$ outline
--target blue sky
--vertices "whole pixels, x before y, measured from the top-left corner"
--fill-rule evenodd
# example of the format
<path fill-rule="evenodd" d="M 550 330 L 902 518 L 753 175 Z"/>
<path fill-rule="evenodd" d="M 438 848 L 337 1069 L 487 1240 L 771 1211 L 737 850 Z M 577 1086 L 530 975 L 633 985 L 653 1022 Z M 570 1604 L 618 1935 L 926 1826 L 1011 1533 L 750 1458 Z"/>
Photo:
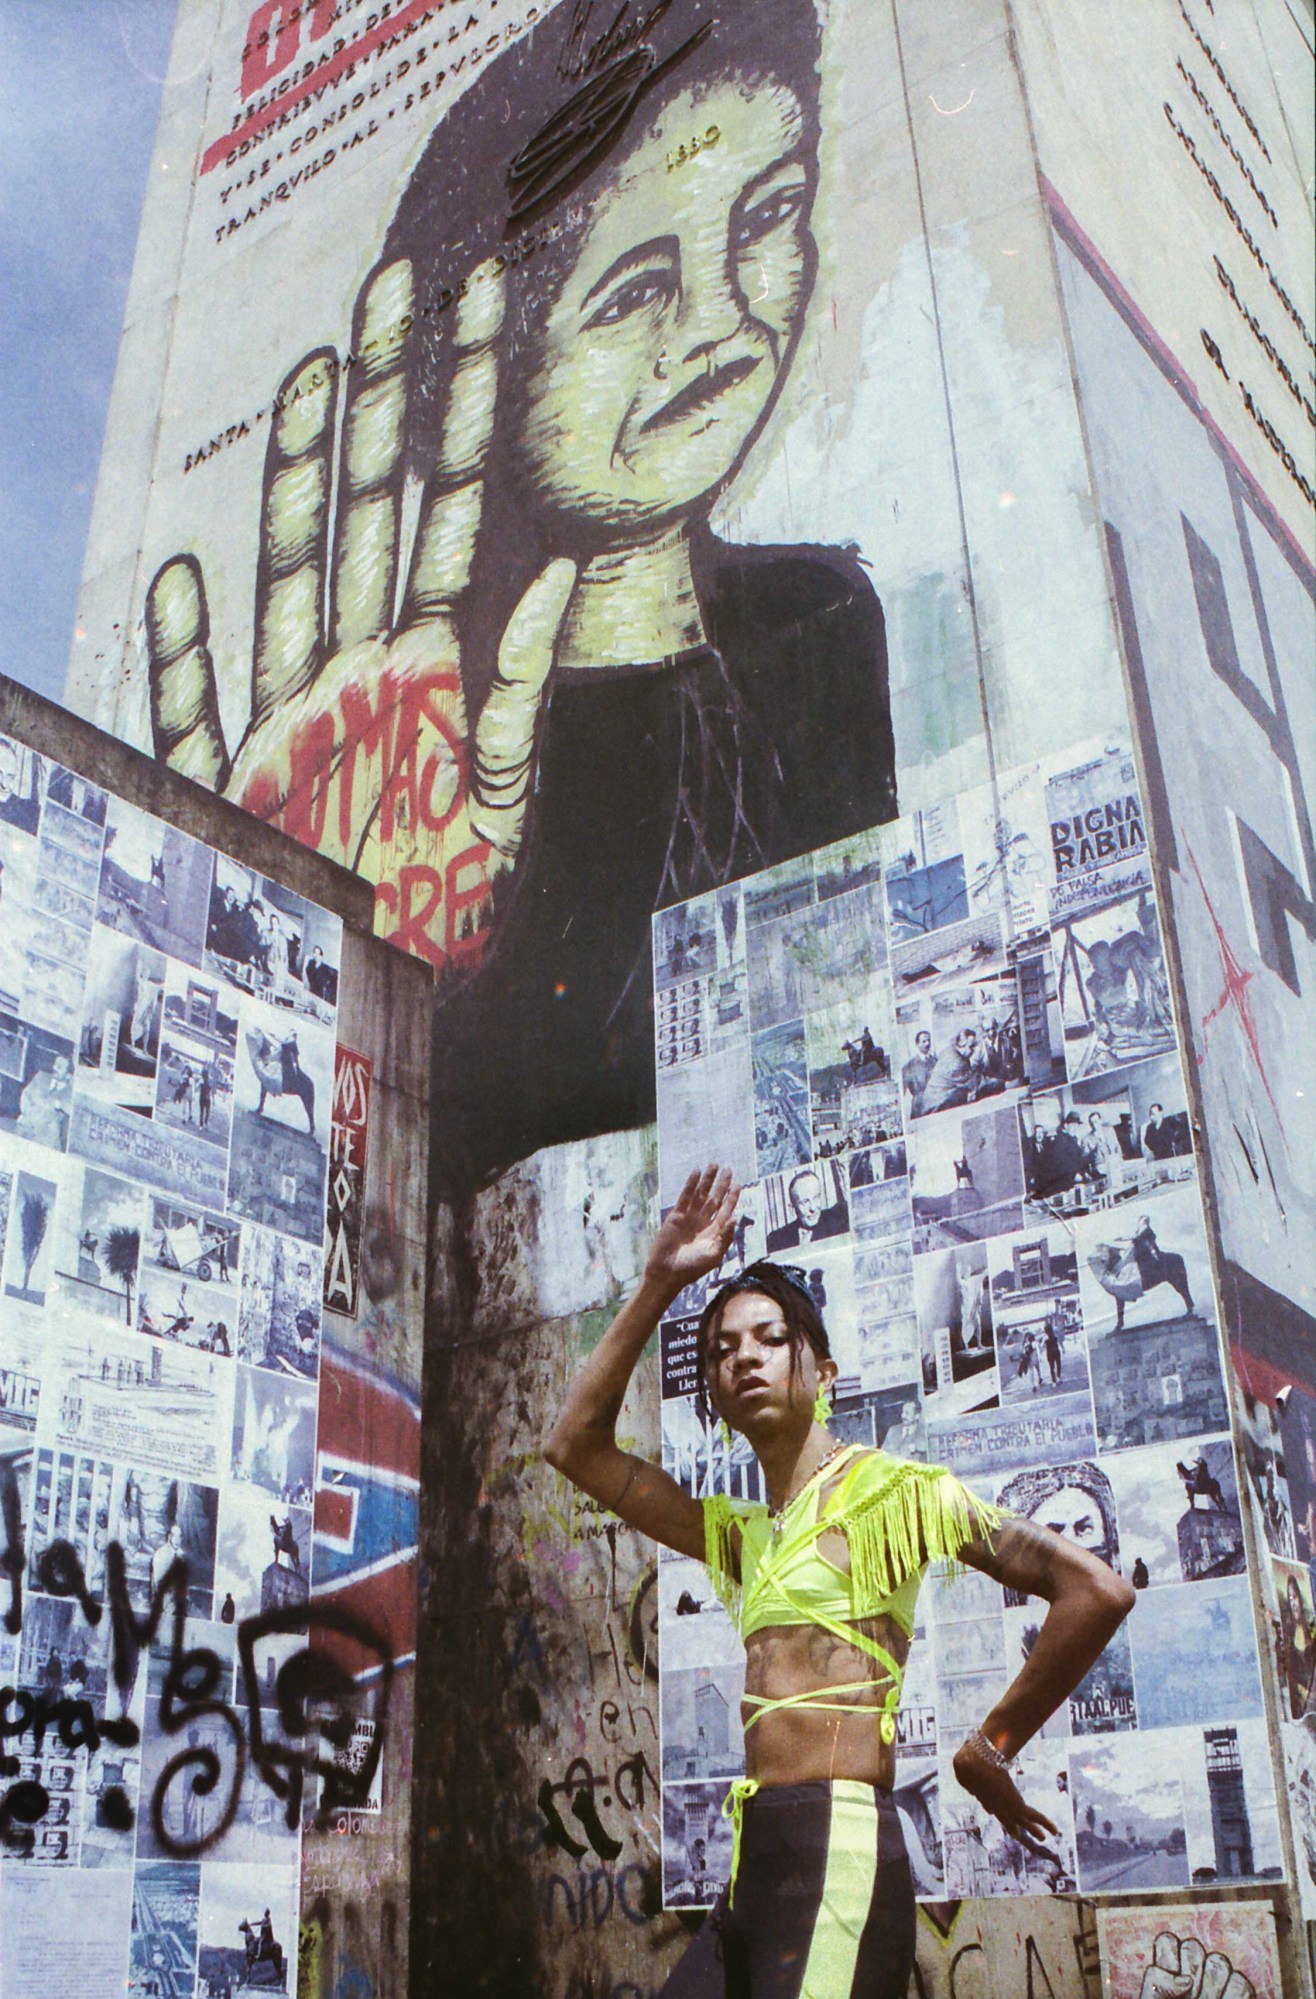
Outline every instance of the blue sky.
<path fill-rule="evenodd" d="M 178 0 L 0 0 L 0 268 L 6 273 L 0 319 L 0 379 L 7 390 L 0 436 L 0 671 L 57 698 L 61 695 L 120 331 Z"/>

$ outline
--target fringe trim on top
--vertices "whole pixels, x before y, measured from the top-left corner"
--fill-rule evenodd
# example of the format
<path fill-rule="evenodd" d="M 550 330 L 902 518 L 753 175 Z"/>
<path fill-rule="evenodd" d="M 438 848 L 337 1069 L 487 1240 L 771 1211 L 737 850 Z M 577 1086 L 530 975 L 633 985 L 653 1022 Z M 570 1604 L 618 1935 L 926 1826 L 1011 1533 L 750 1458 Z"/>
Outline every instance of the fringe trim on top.
<path fill-rule="evenodd" d="M 903 1583 L 933 1560 L 944 1559 L 954 1563 L 966 1541 L 990 1537 L 1004 1517 L 998 1508 L 976 1498 L 956 1478 L 939 1467 L 905 1463 L 877 1488 L 850 1503 L 840 1502 L 819 1524 L 842 1531 L 849 1547 L 855 1616 L 864 1617 L 879 1614 Z"/>
<path fill-rule="evenodd" d="M 739 1553 L 732 1539 L 732 1531 L 744 1519 L 744 1507 L 738 1508 L 728 1495 L 718 1494 L 703 1499 L 705 1539 L 705 1560 L 714 1591 L 727 1609 L 735 1629 L 740 1628 L 743 1594 L 740 1580 L 737 1573 Z"/>

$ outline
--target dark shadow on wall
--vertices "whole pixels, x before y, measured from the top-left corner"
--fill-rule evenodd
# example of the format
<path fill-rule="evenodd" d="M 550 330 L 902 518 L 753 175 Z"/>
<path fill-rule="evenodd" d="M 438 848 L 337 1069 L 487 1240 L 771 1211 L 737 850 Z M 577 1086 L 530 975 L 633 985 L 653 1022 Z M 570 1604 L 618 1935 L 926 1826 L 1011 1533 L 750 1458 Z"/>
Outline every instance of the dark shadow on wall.
<path fill-rule="evenodd" d="M 528 1839 L 517 1819 L 535 1795 L 525 1738 L 539 1718 L 539 1700 L 528 1684 L 518 1692 L 513 1635 L 534 1598 L 525 1564 L 509 1555 L 505 1523 L 486 1491 L 491 1453 L 506 1398 L 525 1392 L 517 1368 L 530 1368 L 532 1343 L 519 1328 L 477 1332 L 478 1276 L 470 1246 L 473 1203 L 436 1210 L 432 1231 L 422 1429 L 421 1597 L 418 1632 L 418 1715 L 414 1755 L 411 1967 L 413 1992 L 484 1999 L 522 1999 L 547 1990 Z"/>

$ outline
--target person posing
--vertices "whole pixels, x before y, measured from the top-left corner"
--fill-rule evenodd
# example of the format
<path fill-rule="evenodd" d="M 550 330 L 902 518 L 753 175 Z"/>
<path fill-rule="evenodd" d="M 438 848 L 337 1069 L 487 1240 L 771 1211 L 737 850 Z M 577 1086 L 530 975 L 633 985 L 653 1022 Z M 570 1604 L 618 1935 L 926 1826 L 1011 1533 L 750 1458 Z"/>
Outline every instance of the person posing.
<path fill-rule="evenodd" d="M 1016 1838 L 1037 1852 L 1057 1828 L 1019 1794 L 1009 1763 L 1090 1669 L 1134 1602 L 1133 1589 L 1103 1563 L 1044 1529 L 981 1503 L 946 1470 L 839 1443 L 826 1428 L 827 1394 L 838 1372 L 813 1298 L 779 1267 L 761 1261 L 715 1291 L 698 1324 L 699 1391 L 708 1409 L 751 1443 L 765 1476 L 767 1505 L 694 1498 L 658 1466 L 621 1449 L 614 1433 L 623 1398 L 646 1343 L 683 1288 L 718 1268 L 733 1237 L 738 1190 L 727 1170 L 693 1172 L 655 1237 L 640 1284 L 574 1380 L 544 1446 L 548 1463 L 627 1523 L 680 1553 L 704 1561 L 746 1644 L 744 1723 L 747 1775 L 730 1787 L 733 1851 L 730 1883 L 713 1915 L 663 1989 L 666 1999 L 905 1999 L 914 1958 L 913 1881 L 893 1800 L 896 1718 L 920 1580 L 930 1560 L 949 1557 L 1050 1605 L 1023 1671 L 953 1758 L 956 1780 Z"/>

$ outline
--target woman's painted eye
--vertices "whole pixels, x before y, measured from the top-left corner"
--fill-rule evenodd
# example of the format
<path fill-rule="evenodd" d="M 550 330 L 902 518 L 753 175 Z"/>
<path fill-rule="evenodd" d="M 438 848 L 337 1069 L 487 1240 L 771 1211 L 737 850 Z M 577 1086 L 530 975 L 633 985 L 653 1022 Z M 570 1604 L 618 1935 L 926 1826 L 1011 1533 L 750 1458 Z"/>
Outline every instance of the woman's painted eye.
<path fill-rule="evenodd" d="M 735 232 L 737 244 L 742 247 L 758 243 L 783 225 L 792 223 L 804 212 L 809 192 L 802 182 L 778 190 L 744 212 L 740 219 Z"/>
<path fill-rule="evenodd" d="M 619 323 L 630 316 L 656 305 L 665 305 L 676 289 L 676 276 L 673 271 L 655 267 L 639 272 L 615 289 L 585 324 L 591 328 Z"/>

